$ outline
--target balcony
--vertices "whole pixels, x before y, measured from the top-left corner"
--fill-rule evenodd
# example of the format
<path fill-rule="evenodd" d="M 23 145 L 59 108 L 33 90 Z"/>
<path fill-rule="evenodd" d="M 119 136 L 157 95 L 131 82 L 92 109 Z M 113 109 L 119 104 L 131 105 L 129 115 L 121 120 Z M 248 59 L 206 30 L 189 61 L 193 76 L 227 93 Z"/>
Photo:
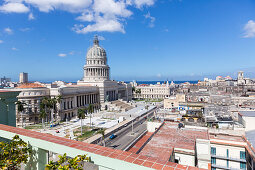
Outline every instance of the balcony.
<path fill-rule="evenodd" d="M 246 159 L 235 158 L 223 156 L 215 155 L 211 155 L 212 158 L 220 159 L 232 161 L 241 162 L 246 163 Z"/>
<path fill-rule="evenodd" d="M 211 167 L 214 168 L 228 170 L 239 170 L 241 169 L 237 169 L 230 167 L 222 166 L 214 164 L 211 164 Z"/>

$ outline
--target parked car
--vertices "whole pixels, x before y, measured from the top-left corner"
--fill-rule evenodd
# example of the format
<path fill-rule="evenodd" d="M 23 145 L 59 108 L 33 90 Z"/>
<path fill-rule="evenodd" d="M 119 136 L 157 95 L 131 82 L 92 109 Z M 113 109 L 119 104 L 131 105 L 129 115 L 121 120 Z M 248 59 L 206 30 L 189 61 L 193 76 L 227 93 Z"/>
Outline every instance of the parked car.
<path fill-rule="evenodd" d="M 113 139 L 117 137 L 117 135 L 113 134 L 108 138 Z"/>

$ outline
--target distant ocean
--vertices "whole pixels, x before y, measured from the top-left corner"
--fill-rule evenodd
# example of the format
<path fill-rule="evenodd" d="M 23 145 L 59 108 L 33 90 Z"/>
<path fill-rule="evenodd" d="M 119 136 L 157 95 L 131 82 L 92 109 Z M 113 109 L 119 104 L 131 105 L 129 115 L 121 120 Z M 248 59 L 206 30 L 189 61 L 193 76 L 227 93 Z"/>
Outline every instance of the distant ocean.
<path fill-rule="evenodd" d="M 157 84 L 157 82 L 160 82 L 160 84 L 167 82 L 165 81 L 135 81 L 139 84 Z M 196 84 L 199 82 L 197 81 L 172 81 L 176 84 L 180 84 L 183 83 L 188 82 L 192 84 Z M 127 83 L 131 82 L 133 81 L 124 81 Z M 168 82 L 171 83 L 171 81 Z"/>

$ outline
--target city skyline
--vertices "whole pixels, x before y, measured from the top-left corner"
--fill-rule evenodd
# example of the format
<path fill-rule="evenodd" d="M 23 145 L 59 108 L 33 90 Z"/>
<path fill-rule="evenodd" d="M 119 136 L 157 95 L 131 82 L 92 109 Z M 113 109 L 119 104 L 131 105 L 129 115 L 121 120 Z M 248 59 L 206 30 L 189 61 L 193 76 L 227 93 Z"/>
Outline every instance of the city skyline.
<path fill-rule="evenodd" d="M 218 75 L 231 76 L 235 78 L 238 70 L 243 70 L 248 77 L 254 78 L 253 72 L 255 71 L 253 64 L 255 59 L 251 53 L 254 53 L 255 19 L 254 9 L 255 3 L 250 0 L 233 2 L 229 0 L 223 2 L 219 0 L 197 1 L 178 0 L 164 1 L 147 0 L 143 1 L 107 1 L 103 3 L 99 1 L 89 1 L 81 0 L 76 3 L 57 3 L 34 1 L 11 1 L 3 1 L 0 5 L 0 18 L 1 22 L 0 31 L 0 54 L 1 62 L 0 67 L 1 77 L 5 76 L 17 81 L 19 72 L 29 72 L 29 80 L 36 81 L 52 81 L 57 80 L 76 81 L 82 78 L 82 68 L 85 63 L 87 48 L 92 45 L 92 41 L 95 34 L 99 35 L 100 45 L 105 47 L 111 69 L 111 78 L 117 80 L 197 80 L 206 77 L 212 78 Z"/>

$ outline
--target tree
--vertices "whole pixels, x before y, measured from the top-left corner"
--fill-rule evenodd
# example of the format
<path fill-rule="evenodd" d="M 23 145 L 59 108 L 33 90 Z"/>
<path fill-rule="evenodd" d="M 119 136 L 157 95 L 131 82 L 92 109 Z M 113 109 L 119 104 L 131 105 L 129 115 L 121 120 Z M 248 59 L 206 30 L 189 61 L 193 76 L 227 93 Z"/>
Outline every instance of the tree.
<path fill-rule="evenodd" d="M 149 105 L 146 105 L 145 108 L 147 111 L 149 109 Z"/>
<path fill-rule="evenodd" d="M 20 167 L 21 163 L 22 163 L 26 164 L 28 161 L 28 159 L 32 152 L 32 150 L 28 145 L 28 144 L 21 139 L 20 139 L 18 135 L 15 135 L 11 141 L 9 142 L 0 142 L 0 151 L 1 149 L 0 156 L 0 169 L 9 169 L 13 170 L 20 169 Z"/>
<path fill-rule="evenodd" d="M 45 118 L 47 117 L 47 113 L 45 111 L 44 106 L 41 102 L 40 107 L 40 115 L 39 115 L 42 120 L 42 126 L 45 131 Z"/>
<path fill-rule="evenodd" d="M 94 111 L 94 106 L 91 104 L 90 103 L 87 110 L 90 115 L 90 128 L 91 126 L 91 115 Z"/>
<path fill-rule="evenodd" d="M 48 110 L 50 107 L 50 103 L 48 98 L 46 97 L 45 97 L 41 100 L 40 105 L 40 116 L 42 119 L 42 125 L 44 130 L 45 128 L 45 119 L 49 120 L 48 119 L 48 114 L 49 116 Z"/>
<path fill-rule="evenodd" d="M 87 155 L 79 155 L 74 158 L 68 158 L 65 153 L 63 156 L 59 155 L 60 160 L 56 162 L 50 161 L 49 164 L 46 165 L 46 169 L 49 170 L 56 170 L 54 169 L 67 170 L 72 169 L 79 170 L 83 170 L 83 162 L 91 162 L 91 161 L 90 157 L 87 157 Z"/>
<path fill-rule="evenodd" d="M 83 133 L 82 132 L 82 128 L 83 124 L 82 123 L 82 119 L 86 118 L 85 117 L 85 115 L 86 109 L 84 108 L 79 108 L 78 111 L 78 118 L 80 119 L 81 123 L 81 136 Z"/>
<path fill-rule="evenodd" d="M 132 92 L 135 92 L 136 91 L 135 87 L 132 87 Z"/>
<path fill-rule="evenodd" d="M 57 107 L 57 120 L 60 120 L 60 111 L 62 96 L 60 95 L 59 94 L 56 98 L 57 103 L 55 104 L 57 104 L 56 109 Z"/>
<path fill-rule="evenodd" d="M 21 116 L 22 128 L 23 126 L 23 118 L 22 116 L 24 109 L 25 111 L 24 106 L 26 104 L 20 101 L 18 101 L 16 102 L 17 108 L 17 109 L 19 113 Z"/>
<path fill-rule="evenodd" d="M 138 94 L 139 94 L 139 97 L 140 99 L 141 89 L 136 89 L 135 93 Z"/>
<path fill-rule="evenodd" d="M 51 125 L 53 125 L 54 118 L 53 117 L 53 113 L 55 110 L 55 108 L 57 101 L 55 97 L 53 98 L 49 98 L 48 101 L 48 106 L 50 109 L 50 117 Z"/>
<path fill-rule="evenodd" d="M 97 133 L 102 135 L 102 140 L 104 148 L 105 146 L 105 129 L 101 128 L 103 129 L 98 130 Z"/>
<path fill-rule="evenodd" d="M 47 119 L 46 121 L 48 121 L 48 112 L 49 103 L 49 99 L 46 97 L 44 97 L 41 101 L 40 108 L 41 106 L 42 110 L 43 108 L 46 115 L 45 119 L 46 117 Z"/>

